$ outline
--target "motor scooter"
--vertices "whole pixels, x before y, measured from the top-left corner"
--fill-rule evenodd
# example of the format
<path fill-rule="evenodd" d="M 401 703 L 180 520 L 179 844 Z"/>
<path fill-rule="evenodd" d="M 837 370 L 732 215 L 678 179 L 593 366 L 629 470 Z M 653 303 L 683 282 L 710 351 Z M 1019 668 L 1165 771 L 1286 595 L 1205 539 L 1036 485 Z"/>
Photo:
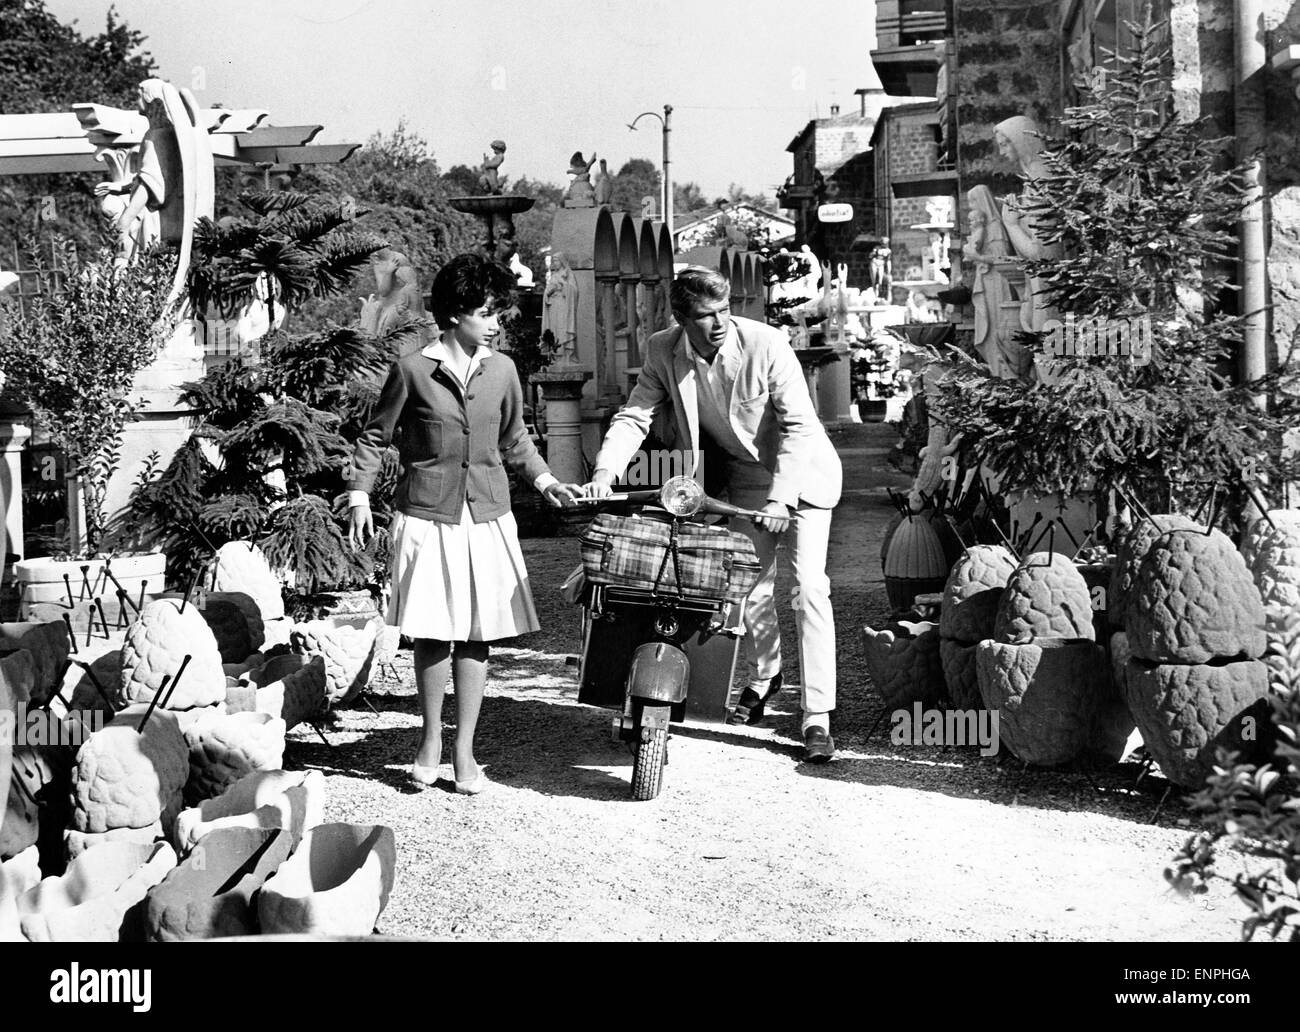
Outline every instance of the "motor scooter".
<path fill-rule="evenodd" d="M 713 499 L 690 477 L 673 477 L 659 490 L 619 492 L 601 499 L 581 498 L 577 504 L 601 509 L 640 507 L 634 514 L 620 516 L 607 512 L 597 518 L 582 537 L 584 585 L 573 596 L 583 607 L 579 702 L 619 710 L 612 722 L 612 736 L 631 745 L 634 756 L 631 790 L 635 800 L 653 800 L 661 790 L 671 723 L 687 720 L 725 724 L 731 708 L 731 689 L 739 639 L 743 634 L 744 599 L 758 578 L 760 567 L 751 542 L 741 533 L 705 526 L 694 518 L 706 515 L 753 518 L 763 515 Z"/>

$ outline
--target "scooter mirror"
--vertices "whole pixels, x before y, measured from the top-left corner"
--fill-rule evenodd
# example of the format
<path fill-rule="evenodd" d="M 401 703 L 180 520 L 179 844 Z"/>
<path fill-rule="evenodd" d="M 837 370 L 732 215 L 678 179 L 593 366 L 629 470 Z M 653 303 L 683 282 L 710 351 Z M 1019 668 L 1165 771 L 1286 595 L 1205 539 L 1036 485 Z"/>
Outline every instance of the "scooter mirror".
<path fill-rule="evenodd" d="M 677 476 L 668 480 L 660 490 L 660 504 L 671 514 L 678 517 L 689 517 L 699 512 L 704 503 L 706 497 L 702 488 L 693 478 L 686 476 Z"/>

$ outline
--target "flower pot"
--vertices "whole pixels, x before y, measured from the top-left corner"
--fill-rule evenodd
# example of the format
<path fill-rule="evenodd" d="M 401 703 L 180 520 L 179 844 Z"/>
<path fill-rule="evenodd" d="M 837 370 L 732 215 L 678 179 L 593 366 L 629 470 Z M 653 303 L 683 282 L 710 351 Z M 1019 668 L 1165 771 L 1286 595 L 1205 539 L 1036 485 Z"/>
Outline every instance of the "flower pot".
<path fill-rule="evenodd" d="M 885 703 L 888 707 L 901 707 L 919 701 L 926 705 L 938 703 L 946 693 L 939 651 L 940 640 L 937 623 L 930 621 L 923 622 L 895 621 L 880 631 L 864 626 L 862 634 L 867 671 Z"/>
<path fill-rule="evenodd" d="M 394 834 L 391 827 L 339 824 L 321 825 L 306 834 L 294 855 L 266 882 L 257 900 L 262 933 L 297 933 L 332 935 L 369 935 L 385 907 L 393 885 L 396 859 Z"/>
<path fill-rule="evenodd" d="M 295 625 L 291 639 L 293 650 L 300 654 L 315 654 L 324 657 L 326 676 L 326 696 L 330 705 L 347 703 L 359 695 L 370 682 L 375 671 L 375 658 L 382 621 L 377 617 L 336 616 Z"/>
<path fill-rule="evenodd" d="M 268 713 L 284 720 L 287 731 L 301 723 L 320 719 L 327 711 L 325 659 L 318 655 L 291 655 L 274 658 L 247 672 L 240 680 L 253 689 L 252 711 Z M 233 694 L 243 707 L 247 696 L 235 690 L 228 694 L 228 701 Z"/>
<path fill-rule="evenodd" d="M 189 778 L 185 788 L 185 798 L 192 803 L 218 795 L 245 775 L 260 770 L 277 770 L 283 765 L 285 722 L 262 712 L 227 714 L 211 710 L 202 714 L 184 733 L 189 752 Z"/>
<path fill-rule="evenodd" d="M 96 628 L 101 626 L 99 609 L 93 602 L 97 598 L 110 628 L 127 623 L 141 604 L 141 593 L 146 601 L 164 591 L 166 556 L 159 552 L 105 559 L 58 560 L 47 557 L 25 559 L 15 564 L 14 571 L 19 593 L 19 619 L 25 621 L 61 621 L 64 614 L 70 616 L 74 629 L 85 632 L 93 619 Z M 130 602 L 122 602 L 117 593 L 119 583 Z"/>
<path fill-rule="evenodd" d="M 134 941 L 139 938 L 140 906 L 150 888 L 159 883 L 177 861 L 173 848 L 165 842 L 148 845 L 109 842 L 72 861 L 63 877 L 48 878 L 15 900 L 22 933 L 29 942 L 101 942 Z"/>
<path fill-rule="evenodd" d="M 257 912 L 252 898 L 271 874 L 288 858 L 293 844 L 290 833 L 277 829 L 226 828 L 212 831 L 192 853 L 149 891 L 145 907 L 145 937 L 147 941 L 174 941 L 254 934 L 257 929 Z"/>
<path fill-rule="evenodd" d="M 284 829 L 290 833 L 295 849 L 304 833 L 324 822 L 325 780 L 320 771 L 298 772 L 271 770 L 250 773 L 231 785 L 220 795 L 182 812 L 177 819 L 173 840 L 178 850 L 184 855 L 211 832 L 231 828 Z"/>
<path fill-rule="evenodd" d="M 55 680 L 63 670 L 70 651 L 70 643 L 66 626 L 60 620 L 52 622 L 32 622 L 0 623 L 0 650 L 15 648 L 29 651 L 35 664 L 34 686 L 27 700 L 39 705 L 44 703 L 57 687 Z"/>

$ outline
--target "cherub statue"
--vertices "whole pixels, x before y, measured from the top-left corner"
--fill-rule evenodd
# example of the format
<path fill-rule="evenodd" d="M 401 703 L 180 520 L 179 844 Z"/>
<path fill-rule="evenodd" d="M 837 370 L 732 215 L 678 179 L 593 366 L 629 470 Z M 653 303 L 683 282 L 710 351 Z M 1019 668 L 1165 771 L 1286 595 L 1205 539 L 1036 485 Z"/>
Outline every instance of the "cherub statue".
<path fill-rule="evenodd" d="M 563 201 L 565 207 L 573 208 L 592 207 L 596 204 L 593 186 L 590 180 L 590 170 L 596 162 L 596 155 L 594 151 L 590 161 L 584 158 L 580 150 L 573 154 L 567 174 L 573 177 Z"/>
<path fill-rule="evenodd" d="M 494 140 L 490 145 L 493 152 L 492 157 L 484 153 L 484 159 L 480 167 L 481 173 L 478 181 L 480 188 L 490 195 L 500 195 L 502 191 L 498 170 L 503 162 L 507 144 L 500 140 Z"/>

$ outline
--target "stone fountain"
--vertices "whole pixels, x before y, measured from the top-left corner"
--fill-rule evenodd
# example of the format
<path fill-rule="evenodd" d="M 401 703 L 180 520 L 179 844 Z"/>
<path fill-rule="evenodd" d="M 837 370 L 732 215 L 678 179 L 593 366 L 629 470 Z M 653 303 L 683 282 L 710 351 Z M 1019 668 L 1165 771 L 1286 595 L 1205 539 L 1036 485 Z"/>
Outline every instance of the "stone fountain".
<path fill-rule="evenodd" d="M 480 168 L 479 186 L 485 192 L 481 195 L 449 198 L 449 202 L 455 210 L 476 216 L 481 221 L 482 231 L 479 248 L 486 257 L 507 263 L 516 250 L 513 216 L 531 210 L 536 199 L 520 195 L 506 194 L 502 190 L 498 169 L 503 161 L 506 148 L 504 142 L 497 140 L 492 143 L 493 156 L 485 156 Z"/>

